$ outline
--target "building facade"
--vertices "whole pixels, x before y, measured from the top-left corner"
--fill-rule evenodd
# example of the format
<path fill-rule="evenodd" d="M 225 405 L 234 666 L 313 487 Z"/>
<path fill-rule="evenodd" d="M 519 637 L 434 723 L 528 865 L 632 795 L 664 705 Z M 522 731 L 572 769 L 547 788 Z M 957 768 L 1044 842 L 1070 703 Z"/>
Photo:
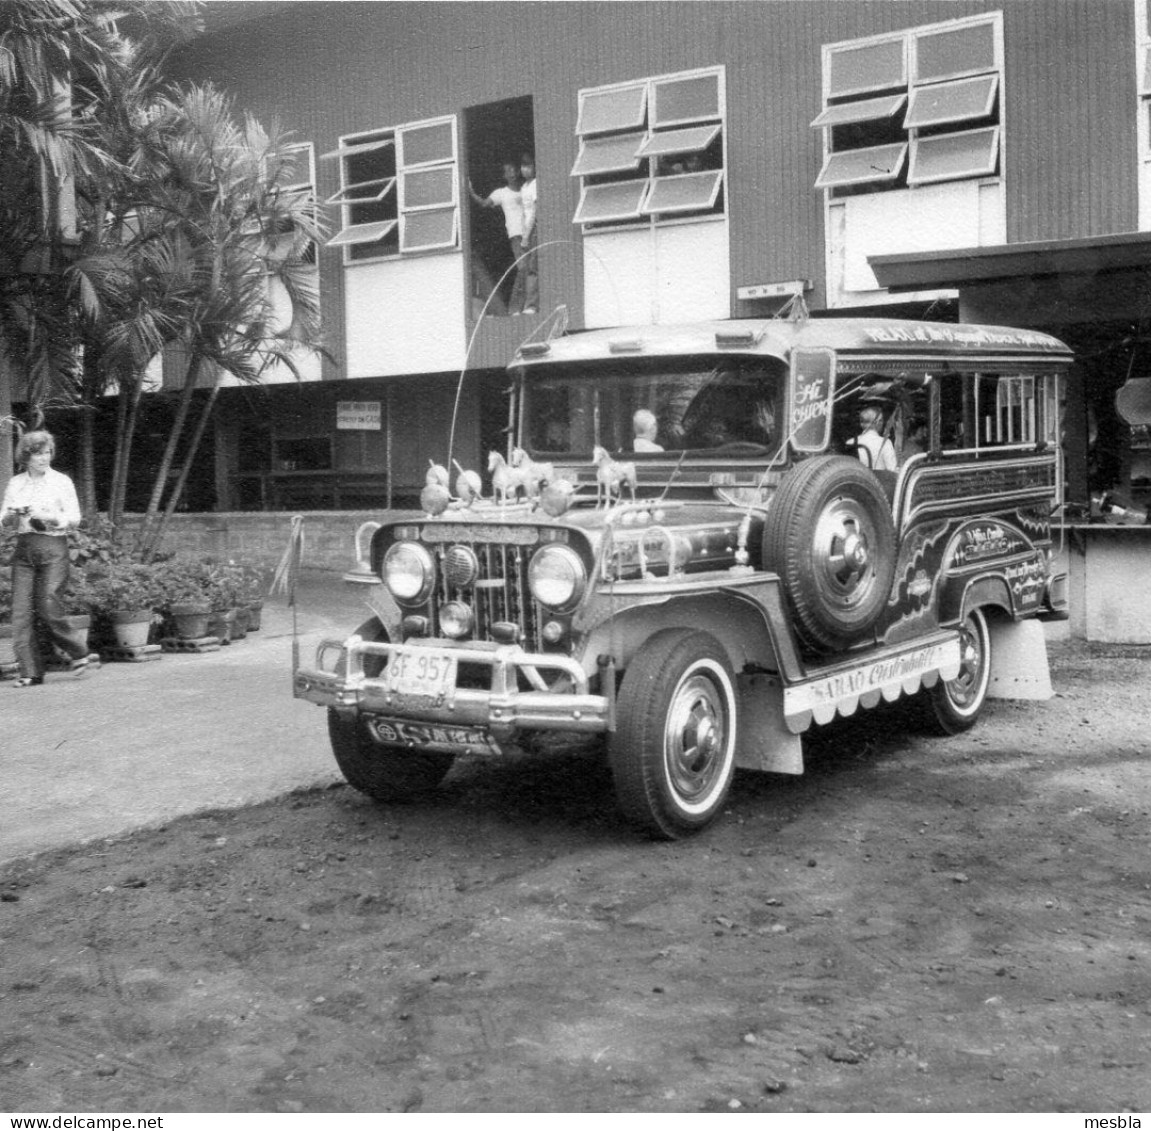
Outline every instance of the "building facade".
<path fill-rule="evenodd" d="M 216 509 L 338 507 L 404 502 L 418 492 L 430 457 L 477 467 L 487 449 L 504 444 L 503 368 L 517 345 L 549 319 L 563 316 L 571 328 L 771 314 L 798 293 L 814 315 L 869 312 L 1033 325 L 1065 337 L 1084 356 L 1067 405 L 1068 494 L 1083 496 L 1106 477 L 1139 481 L 1141 437 L 1114 414 L 1114 393 L 1148 369 L 1140 354 L 1151 220 L 1151 41 L 1146 0 L 778 0 L 760 3 L 353 3 L 209 4 L 207 32 L 172 63 L 174 77 L 211 81 L 235 94 L 239 107 L 293 130 L 330 233 L 317 252 L 327 354 L 265 390 L 226 389 L 216 430 Z M 538 188 L 538 311 L 519 315 L 510 308 L 512 255 L 500 210 L 477 205 L 502 184 L 502 163 L 534 155 Z"/>

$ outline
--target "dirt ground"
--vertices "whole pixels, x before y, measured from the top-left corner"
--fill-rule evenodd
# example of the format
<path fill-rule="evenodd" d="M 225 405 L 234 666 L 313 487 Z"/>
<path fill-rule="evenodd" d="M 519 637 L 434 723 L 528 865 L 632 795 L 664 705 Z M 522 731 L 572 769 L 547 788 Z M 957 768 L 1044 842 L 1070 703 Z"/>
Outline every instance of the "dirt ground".
<path fill-rule="evenodd" d="M 800 778 L 739 775 L 725 817 L 703 835 L 671 845 L 638 840 L 615 814 L 609 780 L 595 751 L 561 752 L 527 762 L 458 764 L 437 799 L 417 807 L 382 810 L 344 786 L 176 820 L 163 828 L 14 862 L 0 872 L 0 1111 L 616 1111 L 1147 1111 L 1151 1106 L 1151 744 L 1147 731 L 1151 651 L 1063 643 L 1051 648 L 1057 698 L 1042 704 L 991 703 L 976 730 L 951 740 L 912 735 L 900 710 L 888 707 L 827 728 L 808 742 L 809 773 Z"/>

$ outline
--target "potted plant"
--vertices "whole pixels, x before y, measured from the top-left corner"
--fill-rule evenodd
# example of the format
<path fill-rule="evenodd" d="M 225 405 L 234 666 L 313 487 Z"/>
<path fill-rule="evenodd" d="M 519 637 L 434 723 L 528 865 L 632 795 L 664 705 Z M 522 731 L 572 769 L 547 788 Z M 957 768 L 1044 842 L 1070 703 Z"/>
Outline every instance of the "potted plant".
<path fill-rule="evenodd" d="M 241 605 L 239 595 L 239 578 L 235 564 L 205 560 L 204 565 L 206 572 L 212 609 L 208 634 L 217 636 L 222 644 L 243 637 L 246 631 L 246 616 L 241 617 Z"/>
<path fill-rule="evenodd" d="M 87 652 L 89 634 L 91 626 L 91 613 L 94 601 L 93 586 L 85 571 L 73 568 L 67 585 L 61 594 L 64 614 L 69 630 L 81 641 Z"/>
<path fill-rule="evenodd" d="M 238 593 L 240 601 L 247 611 L 248 623 L 248 631 L 257 631 L 261 626 L 261 617 L 264 597 L 268 582 L 265 571 L 259 567 L 248 563 L 241 563 L 237 566 L 238 576 Z"/>
<path fill-rule="evenodd" d="M 202 639 L 209 635 L 209 621 L 213 608 L 212 584 L 207 566 L 202 562 L 188 559 L 174 558 L 160 564 L 156 572 L 157 580 L 162 594 L 160 608 L 176 637 L 186 640 Z"/>
<path fill-rule="evenodd" d="M 147 644 L 156 608 L 164 599 L 155 568 L 149 565 L 128 561 L 115 561 L 89 573 L 92 612 L 100 625 L 108 629 L 114 642 L 121 647 L 139 647 Z"/>

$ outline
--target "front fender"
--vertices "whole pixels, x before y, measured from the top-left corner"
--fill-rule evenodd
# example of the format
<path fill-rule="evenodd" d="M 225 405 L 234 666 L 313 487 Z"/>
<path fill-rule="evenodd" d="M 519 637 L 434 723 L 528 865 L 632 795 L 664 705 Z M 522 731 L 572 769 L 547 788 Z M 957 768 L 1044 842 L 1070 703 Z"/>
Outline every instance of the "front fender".
<path fill-rule="evenodd" d="M 799 677 L 800 665 L 794 637 L 788 625 L 776 576 L 762 576 L 716 587 L 714 581 L 707 592 L 612 592 L 596 596 L 583 611 L 580 623 L 583 639 L 581 650 L 585 669 L 592 670 L 599 655 L 613 655 L 619 668 L 624 668 L 653 634 L 666 628 L 688 627 L 708 633 L 723 646 L 734 671 L 749 669 L 787 673 L 793 678 Z"/>

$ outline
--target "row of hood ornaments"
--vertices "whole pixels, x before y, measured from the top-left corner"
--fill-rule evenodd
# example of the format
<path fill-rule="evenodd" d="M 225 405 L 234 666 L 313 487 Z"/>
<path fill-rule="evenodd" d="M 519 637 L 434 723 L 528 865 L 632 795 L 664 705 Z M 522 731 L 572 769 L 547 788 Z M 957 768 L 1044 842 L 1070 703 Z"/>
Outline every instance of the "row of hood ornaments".
<path fill-rule="evenodd" d="M 463 468 L 456 460 L 452 461 L 457 471 L 453 494 L 449 470 L 443 465 L 430 460 L 425 484 L 420 494 L 420 507 L 430 516 L 437 516 L 451 509 L 460 510 L 483 506 L 540 508 L 551 517 L 559 517 L 568 510 L 578 489 L 576 483 L 557 475 L 552 463 L 533 461 L 522 448 L 513 448 L 509 462 L 497 451 L 490 451 L 488 462 L 493 494 L 490 500 L 484 498 L 481 476 L 475 471 Z M 605 449 L 596 446 L 593 455 L 596 471 L 596 504 L 610 506 L 627 488 L 634 503 L 636 495 L 637 476 L 634 462 L 615 461 Z"/>

